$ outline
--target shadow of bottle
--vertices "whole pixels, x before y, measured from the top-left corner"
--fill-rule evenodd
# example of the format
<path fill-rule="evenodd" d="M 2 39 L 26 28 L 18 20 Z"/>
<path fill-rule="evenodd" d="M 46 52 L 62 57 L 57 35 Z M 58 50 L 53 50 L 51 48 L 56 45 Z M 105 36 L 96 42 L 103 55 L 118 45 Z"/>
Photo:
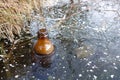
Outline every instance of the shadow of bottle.
<path fill-rule="evenodd" d="M 34 52 L 32 54 L 32 63 L 34 63 L 44 68 L 50 68 L 52 63 L 54 59 L 54 56 L 55 52 L 54 51 L 50 54 L 46 55 L 39 55 Z"/>

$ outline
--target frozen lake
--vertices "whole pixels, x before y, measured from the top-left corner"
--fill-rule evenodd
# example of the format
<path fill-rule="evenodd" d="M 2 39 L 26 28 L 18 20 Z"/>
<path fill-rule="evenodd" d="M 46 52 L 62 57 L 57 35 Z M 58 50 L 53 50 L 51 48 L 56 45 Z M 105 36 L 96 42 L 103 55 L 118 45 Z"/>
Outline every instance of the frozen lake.
<path fill-rule="evenodd" d="M 119 80 L 120 78 L 120 25 L 120 1 L 118 0 L 83 0 L 79 3 L 72 4 L 72 8 L 68 2 L 67 5 L 62 6 L 55 6 L 51 8 L 44 8 L 43 11 L 44 20 L 42 23 L 42 17 L 41 17 L 37 14 L 34 15 L 34 19 L 32 21 L 31 19 L 30 27 L 32 35 L 35 36 L 39 28 L 45 27 L 48 29 L 50 38 L 54 44 L 56 48 L 54 56 L 54 58 L 50 67 L 48 68 L 44 68 L 40 66 L 41 65 L 35 63 L 31 63 L 31 59 L 29 55 L 30 51 L 32 48 L 31 43 L 30 43 L 23 48 L 20 50 L 15 49 L 13 52 L 17 54 L 18 53 L 19 54 L 17 58 L 15 58 L 14 62 L 9 62 L 6 66 L 2 65 L 2 61 L 1 64 L 2 66 L 0 75 L 2 75 L 0 80 L 54 80 Z M 45 22 L 46 24 L 43 23 Z M 34 39 L 33 42 L 35 41 Z"/>

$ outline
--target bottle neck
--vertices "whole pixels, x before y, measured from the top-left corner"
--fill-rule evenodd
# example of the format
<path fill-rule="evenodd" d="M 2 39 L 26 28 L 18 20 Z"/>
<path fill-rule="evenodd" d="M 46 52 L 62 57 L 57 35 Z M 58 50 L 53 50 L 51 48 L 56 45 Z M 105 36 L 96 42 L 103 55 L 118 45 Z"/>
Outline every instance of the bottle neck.
<path fill-rule="evenodd" d="M 48 38 L 48 34 L 46 29 L 40 29 L 38 32 L 38 37 L 39 39 L 44 38 Z"/>

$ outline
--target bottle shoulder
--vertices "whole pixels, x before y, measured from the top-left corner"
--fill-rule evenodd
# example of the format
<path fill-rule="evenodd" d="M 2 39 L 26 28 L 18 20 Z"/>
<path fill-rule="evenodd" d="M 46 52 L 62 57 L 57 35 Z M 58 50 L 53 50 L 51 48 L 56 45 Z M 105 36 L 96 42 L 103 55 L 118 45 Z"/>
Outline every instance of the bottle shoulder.
<path fill-rule="evenodd" d="M 52 44 L 51 40 L 47 39 L 38 39 L 35 43 L 35 45 L 46 45 L 47 44 L 52 45 Z"/>

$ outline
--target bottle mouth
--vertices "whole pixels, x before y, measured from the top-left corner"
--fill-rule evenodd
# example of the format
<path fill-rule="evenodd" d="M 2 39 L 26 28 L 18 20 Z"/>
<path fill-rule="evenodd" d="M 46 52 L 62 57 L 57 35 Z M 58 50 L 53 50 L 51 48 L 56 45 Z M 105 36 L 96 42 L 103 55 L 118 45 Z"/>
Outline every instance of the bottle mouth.
<path fill-rule="evenodd" d="M 43 28 L 39 30 L 38 33 L 38 38 L 43 37 L 47 37 L 48 35 L 47 30 L 44 28 Z"/>
<path fill-rule="evenodd" d="M 43 31 L 43 33 L 47 31 L 45 28 L 43 28 L 38 31 L 42 33 Z"/>

